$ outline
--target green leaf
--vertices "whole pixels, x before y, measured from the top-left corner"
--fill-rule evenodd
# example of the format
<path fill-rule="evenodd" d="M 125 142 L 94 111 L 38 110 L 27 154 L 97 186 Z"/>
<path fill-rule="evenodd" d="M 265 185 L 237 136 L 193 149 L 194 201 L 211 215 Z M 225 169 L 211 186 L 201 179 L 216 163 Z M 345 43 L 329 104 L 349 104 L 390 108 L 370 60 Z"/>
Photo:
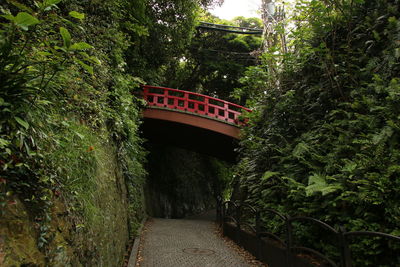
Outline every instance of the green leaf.
<path fill-rule="evenodd" d="M 24 30 L 28 30 L 29 26 L 32 26 L 37 24 L 41 22 L 36 18 L 28 13 L 24 12 L 19 12 L 21 13 L 18 13 L 14 20 L 17 26 L 21 27 Z"/>
<path fill-rule="evenodd" d="M 293 150 L 292 154 L 294 158 L 300 159 L 304 157 L 305 155 L 309 153 L 310 149 L 309 145 L 307 143 L 301 142 L 296 145 L 296 146 Z"/>
<path fill-rule="evenodd" d="M 35 12 L 30 8 L 23 4 L 22 4 L 15 0 L 8 0 L 6 1 L 10 3 L 21 10 L 31 13 Z"/>
<path fill-rule="evenodd" d="M 377 144 L 382 142 L 386 142 L 388 138 L 390 138 L 393 134 L 393 129 L 391 127 L 387 126 L 385 126 L 379 133 L 373 136 L 372 140 L 373 144 L 377 145 Z"/>
<path fill-rule="evenodd" d="M 9 145 L 11 143 L 9 141 L 4 139 L 0 138 L 0 148 L 3 148 Z"/>
<path fill-rule="evenodd" d="M 70 124 L 68 122 L 64 121 L 62 121 L 61 124 L 66 127 L 70 127 Z"/>
<path fill-rule="evenodd" d="M 83 224 L 77 224 L 76 227 L 78 229 L 85 228 L 85 225 Z"/>
<path fill-rule="evenodd" d="M 30 128 L 29 127 L 29 124 L 25 121 L 22 119 L 18 117 L 14 117 L 14 118 L 16 121 L 18 123 L 26 129 Z"/>
<path fill-rule="evenodd" d="M 44 51 L 41 51 L 37 53 L 39 55 L 45 57 L 54 55 L 52 53 Z"/>
<path fill-rule="evenodd" d="M 101 65 L 101 61 L 96 57 L 94 56 L 90 56 L 89 59 L 90 61 L 96 64 Z"/>
<path fill-rule="evenodd" d="M 79 42 L 77 43 L 73 43 L 75 44 L 71 45 L 69 49 L 72 50 L 82 50 L 91 49 L 94 47 L 92 46 L 91 45 L 84 42 Z"/>
<path fill-rule="evenodd" d="M 82 140 L 84 140 L 85 137 L 83 137 L 85 136 L 75 131 L 74 133 Z"/>
<path fill-rule="evenodd" d="M 60 50 L 64 52 L 68 52 L 67 51 L 64 47 L 54 46 L 55 51 L 56 50 Z"/>
<path fill-rule="evenodd" d="M 70 16 L 80 20 L 83 20 L 85 18 L 85 14 L 84 13 L 80 13 L 76 11 L 73 11 L 69 12 L 69 14 Z"/>
<path fill-rule="evenodd" d="M 60 27 L 60 33 L 63 39 L 64 45 L 64 47 L 69 48 L 71 45 L 71 36 L 69 32 L 66 28 L 62 27 Z"/>
<path fill-rule="evenodd" d="M 326 180 L 326 176 L 319 174 L 315 174 L 311 176 L 310 176 L 308 181 L 308 185 L 305 189 L 306 193 L 307 196 L 311 196 L 315 193 L 320 192 L 323 196 L 325 195 L 336 191 L 342 189 L 342 186 L 338 183 L 336 183 L 328 184 Z"/>
<path fill-rule="evenodd" d="M 50 10 L 52 6 L 57 4 L 61 2 L 63 0 L 44 0 L 42 4 L 41 3 L 41 8 L 46 11 Z"/>
<path fill-rule="evenodd" d="M 54 5 L 59 3 L 63 0 L 45 0 L 44 3 L 46 3 L 48 5 Z"/>
<path fill-rule="evenodd" d="M 95 73 L 94 72 L 93 67 L 88 65 L 81 61 L 77 59 L 75 61 L 79 64 L 87 71 L 91 74 Z"/>
<path fill-rule="evenodd" d="M 14 16 L 10 14 L 5 14 L 7 15 L 1 15 L 1 17 L 3 17 L 10 21 L 15 21 L 15 17 Z"/>
<path fill-rule="evenodd" d="M 79 52 L 80 55 L 84 57 L 84 59 L 91 62 L 92 63 L 99 65 L 101 65 L 101 61 L 96 57 L 94 56 L 90 56 L 85 52 Z"/>
<path fill-rule="evenodd" d="M 358 164 L 355 162 L 349 161 L 351 160 L 346 160 L 346 164 L 342 169 L 343 172 L 353 173 L 357 168 Z"/>
<path fill-rule="evenodd" d="M 400 48 L 396 48 L 395 51 L 395 55 L 396 59 L 399 59 L 400 57 Z"/>
<path fill-rule="evenodd" d="M 133 78 L 132 76 L 132 80 L 139 85 L 140 84 L 145 84 L 146 83 L 142 78 L 134 76 Z"/>
<path fill-rule="evenodd" d="M 278 172 L 274 172 L 268 171 L 266 172 L 265 172 L 261 179 L 263 180 L 267 180 L 272 177 L 279 174 Z"/>

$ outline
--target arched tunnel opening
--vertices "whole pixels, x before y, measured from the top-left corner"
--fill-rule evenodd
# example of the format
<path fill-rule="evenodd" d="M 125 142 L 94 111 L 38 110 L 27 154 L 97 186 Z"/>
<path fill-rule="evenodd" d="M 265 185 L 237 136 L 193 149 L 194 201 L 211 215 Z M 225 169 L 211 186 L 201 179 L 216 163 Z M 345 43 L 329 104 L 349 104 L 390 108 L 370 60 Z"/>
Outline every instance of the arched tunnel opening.
<path fill-rule="evenodd" d="M 180 218 L 201 213 L 215 208 L 217 197 L 223 195 L 228 189 L 232 176 L 231 168 L 237 155 L 234 150 L 238 143 L 236 139 L 219 133 L 185 124 L 168 121 L 145 118 L 141 130 L 146 141 L 145 146 L 148 152 L 146 167 L 148 174 L 147 181 L 144 189 L 145 195 L 146 211 L 149 216 L 163 218 Z"/>
<path fill-rule="evenodd" d="M 152 217 L 167 218 L 180 218 L 201 213 L 215 208 L 217 197 L 225 191 L 231 179 L 231 164 L 211 156 L 167 144 L 155 143 L 148 142 L 146 146 L 149 152 L 147 162 L 148 179 L 144 189 L 147 214 Z"/>

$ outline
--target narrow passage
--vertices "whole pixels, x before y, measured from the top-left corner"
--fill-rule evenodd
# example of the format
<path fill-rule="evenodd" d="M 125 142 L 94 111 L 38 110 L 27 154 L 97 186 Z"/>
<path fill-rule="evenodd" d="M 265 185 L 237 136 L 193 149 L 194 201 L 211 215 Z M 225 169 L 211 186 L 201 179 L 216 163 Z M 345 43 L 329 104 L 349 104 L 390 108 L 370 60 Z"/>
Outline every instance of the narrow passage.
<path fill-rule="evenodd" d="M 198 216 L 185 219 L 154 219 L 148 226 L 142 237 L 140 254 L 138 266 L 143 267 L 242 267 L 250 267 L 251 265 L 247 263 L 243 257 L 239 255 L 231 248 L 215 233 L 216 229 L 213 219 L 215 218 L 215 212 L 211 212 Z"/>

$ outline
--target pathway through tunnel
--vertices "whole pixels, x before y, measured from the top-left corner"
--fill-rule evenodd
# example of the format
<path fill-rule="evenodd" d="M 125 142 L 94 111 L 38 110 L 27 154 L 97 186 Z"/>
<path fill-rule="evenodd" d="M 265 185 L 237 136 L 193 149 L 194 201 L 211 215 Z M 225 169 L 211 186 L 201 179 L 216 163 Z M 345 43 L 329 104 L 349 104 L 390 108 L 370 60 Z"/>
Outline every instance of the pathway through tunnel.
<path fill-rule="evenodd" d="M 232 176 L 230 168 L 230 164 L 215 158 L 184 149 L 164 144 L 147 143 L 147 148 L 149 152 L 147 165 L 148 177 L 145 189 L 146 208 L 148 216 L 159 218 L 182 218 L 209 210 L 215 208 L 217 195 L 221 195 L 226 188 Z"/>
<path fill-rule="evenodd" d="M 197 266 L 208 267 L 249 267 L 254 265 L 249 263 L 246 259 L 224 241 L 216 232 L 216 226 L 213 221 L 215 218 L 215 211 L 210 211 L 199 215 L 188 217 L 184 219 L 163 219 L 159 218 L 153 219 L 147 223 L 145 232 L 141 239 L 141 248 L 136 266 L 145 267 L 192 267 Z"/>

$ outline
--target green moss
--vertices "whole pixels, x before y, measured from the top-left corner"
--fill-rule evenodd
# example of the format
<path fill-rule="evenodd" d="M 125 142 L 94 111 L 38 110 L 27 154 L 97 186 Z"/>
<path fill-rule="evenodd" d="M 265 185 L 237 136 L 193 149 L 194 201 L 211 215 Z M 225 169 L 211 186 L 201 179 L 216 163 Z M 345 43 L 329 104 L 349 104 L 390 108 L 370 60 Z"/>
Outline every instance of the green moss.
<path fill-rule="evenodd" d="M 31 264 L 34 266 L 45 266 L 45 256 L 38 250 L 36 239 L 37 232 L 35 228 L 35 224 L 31 223 L 28 213 L 22 203 L 17 199 L 15 199 L 15 205 L 10 205 L 5 209 L 3 214 L 0 218 L 0 266 L 19 266 L 22 264 Z"/>
<path fill-rule="evenodd" d="M 73 239 L 74 243 L 73 250 L 81 249 L 84 253 L 77 253 L 81 264 L 112 266 L 116 263 L 121 261 L 129 235 L 128 230 L 128 209 L 127 192 L 122 172 L 117 163 L 116 148 L 107 138 L 108 134 L 104 128 L 95 132 L 86 126 L 71 119 L 68 129 L 60 134 L 64 136 L 63 141 L 52 155 L 53 165 L 61 167 L 59 174 L 62 186 L 61 190 L 65 199 L 65 207 L 72 216 L 70 222 L 74 234 Z M 57 257 L 53 257 L 53 261 L 57 261 Z M 89 257 L 84 255 L 89 253 Z"/>
<path fill-rule="evenodd" d="M 51 200 L 53 204 L 48 213 L 50 221 L 35 221 L 35 214 L 29 214 L 21 202 L 10 206 L 0 221 L 0 241 L 0 259 L 5 266 L 18 266 L 24 263 L 30 263 L 39 266 L 49 265 L 54 266 L 121 266 L 129 236 L 139 227 L 139 221 L 143 216 L 143 200 L 142 187 L 143 179 L 137 179 L 135 184 L 128 182 L 119 161 L 116 144 L 108 139 L 109 134 L 105 128 L 94 130 L 77 120 L 59 116 L 64 121 L 61 129 L 51 124 L 46 126 L 46 132 L 52 139 L 46 139 L 38 145 L 47 151 L 45 159 L 47 169 L 53 167 L 52 180 L 56 189 Z M 45 249 L 38 247 L 37 237 L 44 232 L 46 240 Z M 135 202 L 129 202 L 127 184 L 131 190 L 131 198 Z M 135 165 L 133 160 L 128 162 L 132 169 Z"/>

